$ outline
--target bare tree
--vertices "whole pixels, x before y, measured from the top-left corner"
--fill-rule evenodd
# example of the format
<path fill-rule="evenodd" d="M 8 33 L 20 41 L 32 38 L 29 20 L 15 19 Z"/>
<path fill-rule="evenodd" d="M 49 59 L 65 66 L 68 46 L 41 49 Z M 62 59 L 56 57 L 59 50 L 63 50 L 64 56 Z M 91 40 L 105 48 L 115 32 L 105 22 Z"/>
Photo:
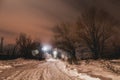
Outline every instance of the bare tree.
<path fill-rule="evenodd" d="M 32 44 L 32 39 L 30 37 L 23 33 L 22 32 L 16 40 L 16 44 L 17 44 L 20 51 L 21 52 L 21 56 L 26 58 L 30 58 L 32 55 L 31 56 Z"/>
<path fill-rule="evenodd" d="M 97 59 L 102 57 L 102 54 L 104 54 L 107 44 L 109 44 L 109 43 L 113 36 L 114 32 L 114 27 L 117 26 L 118 22 L 110 15 L 105 11 L 101 9 L 99 9 L 94 6 L 93 6 L 84 12 L 82 14 L 76 23 L 77 24 L 70 24 L 64 23 L 59 25 L 54 28 L 54 38 L 55 36 L 54 42 L 57 47 L 66 51 L 70 53 L 72 60 L 72 61 L 77 60 L 76 57 L 76 46 L 77 48 L 76 43 L 78 44 L 78 45 L 82 43 L 84 47 L 87 46 L 90 50 L 91 52 L 92 50 L 93 56 L 96 60 Z"/>
<path fill-rule="evenodd" d="M 91 50 L 94 54 L 94 57 L 97 58 L 101 57 L 101 56 L 104 51 L 106 42 L 112 37 L 113 31 L 112 33 L 112 28 L 115 26 L 115 22 L 114 22 L 112 17 L 109 14 L 102 10 L 97 9 L 96 7 L 93 7 L 91 8 L 84 13 L 83 14 L 79 19 L 77 23 L 77 33 L 79 36 L 80 40 L 86 44 Z"/>
<path fill-rule="evenodd" d="M 15 45 L 14 49 L 17 48 L 18 48 L 20 52 L 20 56 L 24 58 L 33 59 L 42 59 L 42 55 L 43 57 L 41 49 L 42 48 L 41 43 L 40 41 L 33 41 L 29 36 L 24 33 L 21 33 L 17 39 L 16 40 L 16 47 Z M 34 54 L 33 56 L 32 51 L 36 50 L 39 52 L 35 55 Z"/>
<path fill-rule="evenodd" d="M 55 37 L 54 41 L 54 45 L 58 48 L 68 52 L 71 57 L 70 61 L 71 60 L 70 62 L 72 63 L 73 61 L 75 63 L 77 61 L 75 52 L 76 50 L 75 42 L 76 42 L 75 36 L 76 35 L 72 34 L 72 30 L 73 26 L 70 25 L 66 23 L 67 24 L 64 23 L 59 25 L 58 24 L 55 28 L 54 26 L 53 32 L 54 30 L 54 37 Z"/>

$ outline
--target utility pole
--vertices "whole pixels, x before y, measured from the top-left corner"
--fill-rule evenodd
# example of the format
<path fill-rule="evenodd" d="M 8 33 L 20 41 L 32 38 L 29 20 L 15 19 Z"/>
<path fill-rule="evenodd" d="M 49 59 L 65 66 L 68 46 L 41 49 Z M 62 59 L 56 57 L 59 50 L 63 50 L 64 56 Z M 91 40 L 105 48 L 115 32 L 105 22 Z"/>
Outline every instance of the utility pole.
<path fill-rule="evenodd" d="M 3 51 L 3 45 L 4 37 L 1 37 L 0 49 L 1 54 Z"/>

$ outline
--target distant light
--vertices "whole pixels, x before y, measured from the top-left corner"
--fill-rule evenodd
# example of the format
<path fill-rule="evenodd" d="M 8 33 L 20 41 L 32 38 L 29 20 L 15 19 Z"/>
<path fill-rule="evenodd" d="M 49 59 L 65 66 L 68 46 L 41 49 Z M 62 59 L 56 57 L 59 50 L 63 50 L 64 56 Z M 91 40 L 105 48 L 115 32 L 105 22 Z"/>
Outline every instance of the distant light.
<path fill-rule="evenodd" d="M 53 51 L 53 54 L 56 55 L 57 55 L 57 51 Z"/>
<path fill-rule="evenodd" d="M 53 57 L 56 58 L 57 58 L 58 52 L 57 48 L 55 48 L 53 52 Z"/>
<path fill-rule="evenodd" d="M 39 51 L 37 50 L 32 50 L 32 55 L 35 56 L 39 54 Z"/>
<path fill-rule="evenodd" d="M 44 51 L 48 51 L 48 49 L 45 45 L 42 49 Z"/>
<path fill-rule="evenodd" d="M 57 57 L 58 52 L 57 51 L 53 51 L 53 54 L 54 58 L 58 58 Z"/>
<path fill-rule="evenodd" d="M 52 49 L 53 48 L 49 45 L 44 45 L 42 49 L 42 51 L 46 52 Z"/>

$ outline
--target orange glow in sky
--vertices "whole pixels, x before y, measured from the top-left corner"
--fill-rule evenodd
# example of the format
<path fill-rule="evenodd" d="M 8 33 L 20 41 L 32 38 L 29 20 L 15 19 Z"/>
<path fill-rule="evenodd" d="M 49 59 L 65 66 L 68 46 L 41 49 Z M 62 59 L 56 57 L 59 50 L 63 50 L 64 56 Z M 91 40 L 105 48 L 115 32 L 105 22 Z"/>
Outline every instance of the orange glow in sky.
<path fill-rule="evenodd" d="M 41 38 L 42 42 L 48 42 L 50 41 L 52 37 L 52 33 L 51 28 L 55 26 L 58 23 L 66 21 L 75 21 L 78 16 L 80 16 L 80 12 L 84 9 L 82 8 L 86 8 L 86 6 L 90 6 L 91 3 L 90 0 L 0 0 L 0 37 L 3 36 L 4 36 L 5 40 L 9 43 L 14 42 L 16 37 L 17 37 L 19 33 L 26 33 L 30 35 L 31 35 L 32 38 L 40 40 Z M 120 20 L 120 9 L 119 11 L 120 6 L 115 5 L 119 0 L 116 0 L 116 2 L 113 0 L 96 0 L 98 4 L 97 5 L 109 12 L 112 15 Z M 114 1 L 114 5 L 113 2 L 112 1 Z"/>
<path fill-rule="evenodd" d="M 18 34 L 22 32 L 30 35 L 35 39 L 40 39 L 44 42 L 49 42 L 52 36 L 51 28 L 56 24 L 60 22 L 61 21 L 69 21 L 70 19 L 74 19 L 77 17 L 74 15 L 79 15 L 79 11 L 76 10 L 66 3 L 63 2 L 65 1 L 57 0 L 23 0 L 2 0 L 0 6 L 0 36 L 4 36 L 6 40 L 6 42 L 14 42 L 14 41 Z"/>

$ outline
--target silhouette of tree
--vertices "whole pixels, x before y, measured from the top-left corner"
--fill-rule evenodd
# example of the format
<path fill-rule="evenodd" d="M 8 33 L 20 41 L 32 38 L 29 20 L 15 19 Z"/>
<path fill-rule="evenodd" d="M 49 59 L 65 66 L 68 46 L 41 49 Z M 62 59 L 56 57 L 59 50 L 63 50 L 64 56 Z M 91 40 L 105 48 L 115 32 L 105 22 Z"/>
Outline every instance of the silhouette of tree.
<path fill-rule="evenodd" d="M 76 48 L 75 43 L 76 41 L 74 37 L 76 35 L 74 35 L 70 32 L 72 32 L 71 28 L 72 30 L 72 26 L 66 23 L 67 24 L 63 23 L 59 25 L 56 26 L 56 28 L 55 26 L 53 30 L 55 39 L 54 38 L 54 42 L 53 40 L 55 46 L 58 48 L 68 52 L 71 57 L 70 61 L 71 60 L 70 62 L 73 63 L 74 62 L 75 64 L 77 60 L 76 57 L 76 53 L 75 55 Z"/>
<path fill-rule="evenodd" d="M 31 52 L 32 48 L 32 39 L 24 33 L 21 33 L 17 39 L 16 40 L 16 44 L 17 44 L 19 49 L 21 53 L 21 57 L 27 58 L 31 58 L 32 56 Z"/>
<path fill-rule="evenodd" d="M 42 48 L 41 43 L 40 41 L 34 41 L 30 38 L 31 37 L 25 34 L 26 33 L 21 33 L 17 39 L 16 40 L 16 46 L 19 50 L 21 54 L 20 55 L 21 57 L 29 59 L 42 59 L 42 55 L 43 57 L 41 49 Z M 38 53 L 35 55 L 32 54 L 33 49 L 34 50 L 36 50 L 40 53 Z"/>
<path fill-rule="evenodd" d="M 83 13 L 81 17 L 79 19 L 77 23 L 77 30 L 76 30 L 78 35 L 79 35 L 80 40 L 86 44 L 91 50 L 94 54 L 94 58 L 96 58 L 96 59 L 101 57 L 103 52 L 104 52 L 105 46 L 106 43 L 107 45 L 107 40 L 109 40 L 112 36 L 113 32 L 113 28 L 116 24 L 116 22 L 112 20 L 115 20 L 106 12 L 102 10 L 97 9 L 96 7 L 93 7 Z"/>

